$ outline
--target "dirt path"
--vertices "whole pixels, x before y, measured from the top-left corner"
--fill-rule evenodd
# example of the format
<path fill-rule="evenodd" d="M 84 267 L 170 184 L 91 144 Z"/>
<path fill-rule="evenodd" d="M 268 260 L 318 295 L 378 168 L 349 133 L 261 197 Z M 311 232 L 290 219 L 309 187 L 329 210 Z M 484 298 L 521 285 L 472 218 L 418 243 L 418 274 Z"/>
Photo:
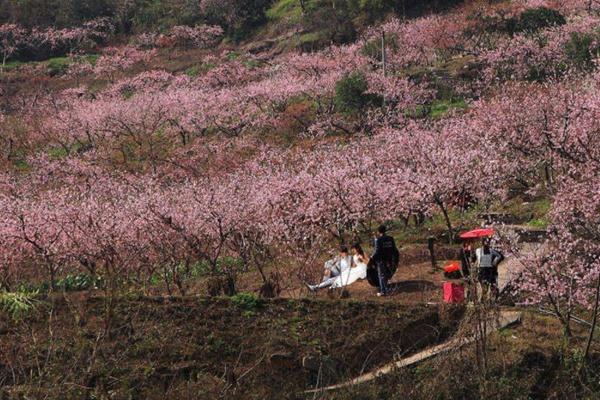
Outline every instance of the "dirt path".
<path fill-rule="evenodd" d="M 524 243 L 521 248 L 519 256 L 508 256 L 505 261 L 500 264 L 498 268 L 498 287 L 501 292 L 514 280 L 519 276 L 524 267 L 524 266 L 520 258 L 534 254 L 540 250 L 543 245 L 538 243 Z"/>
<path fill-rule="evenodd" d="M 409 357 L 396 362 L 391 363 L 376 370 L 343 383 L 322 388 L 314 389 L 304 392 L 307 394 L 311 394 L 335 390 L 368 382 L 376 379 L 379 377 L 390 373 L 397 369 L 404 368 L 418 363 L 443 353 L 456 350 L 475 341 L 475 336 L 461 337 L 452 339 L 442 344 L 430 348 Z M 498 330 L 503 329 L 509 326 L 520 322 L 522 313 L 510 311 L 502 311 L 499 318 L 490 320 L 487 326 L 486 335 Z"/>
<path fill-rule="evenodd" d="M 498 230 L 505 234 L 512 234 L 516 233 L 521 239 L 521 243 L 518 256 L 508 256 L 504 262 L 499 265 L 498 270 L 498 287 L 501 292 L 514 280 L 519 276 L 524 267 L 521 258 L 535 254 L 542 250 L 544 245 L 542 242 L 544 235 L 544 231 L 535 229 L 520 225 L 506 225 Z"/>

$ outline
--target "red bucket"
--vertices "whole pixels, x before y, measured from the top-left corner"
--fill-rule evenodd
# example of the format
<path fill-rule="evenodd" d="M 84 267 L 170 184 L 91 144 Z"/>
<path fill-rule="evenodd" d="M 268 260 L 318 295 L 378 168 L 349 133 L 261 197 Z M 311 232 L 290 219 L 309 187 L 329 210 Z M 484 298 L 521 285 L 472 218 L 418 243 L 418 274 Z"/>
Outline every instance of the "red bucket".
<path fill-rule="evenodd" d="M 459 264 L 455 262 L 452 262 L 444 267 L 444 272 L 447 273 L 451 273 L 460 271 L 461 268 Z"/>
<path fill-rule="evenodd" d="M 465 299 L 465 290 L 464 285 L 451 282 L 443 282 L 443 299 L 445 303 L 456 304 L 463 303 Z"/>

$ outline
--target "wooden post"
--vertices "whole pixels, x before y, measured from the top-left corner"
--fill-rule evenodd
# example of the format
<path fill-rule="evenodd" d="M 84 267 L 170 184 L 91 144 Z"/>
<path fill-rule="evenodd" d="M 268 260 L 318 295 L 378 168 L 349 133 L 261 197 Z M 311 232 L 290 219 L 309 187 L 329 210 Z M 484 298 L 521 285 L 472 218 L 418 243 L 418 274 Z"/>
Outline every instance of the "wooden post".
<path fill-rule="evenodd" d="M 381 48 L 382 66 L 383 77 L 385 78 L 387 74 L 387 70 L 386 49 L 386 42 L 385 31 L 382 32 L 381 44 Z M 385 92 L 383 95 L 383 108 L 385 111 L 386 103 Z"/>
<path fill-rule="evenodd" d="M 428 248 L 430 253 L 430 257 L 432 266 L 432 273 L 435 273 L 437 270 L 437 263 L 435 255 L 435 247 L 434 249 L 435 241 L 435 237 L 431 236 L 429 237 L 428 238 Z"/>

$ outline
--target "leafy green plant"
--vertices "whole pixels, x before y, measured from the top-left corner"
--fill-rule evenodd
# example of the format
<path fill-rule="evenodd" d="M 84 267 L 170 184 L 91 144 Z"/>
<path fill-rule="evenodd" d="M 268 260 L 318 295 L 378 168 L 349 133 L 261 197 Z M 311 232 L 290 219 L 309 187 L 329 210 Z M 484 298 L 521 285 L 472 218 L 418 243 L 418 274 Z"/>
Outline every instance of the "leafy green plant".
<path fill-rule="evenodd" d="M 534 228 L 546 229 L 548 227 L 549 223 L 548 219 L 544 218 L 535 218 L 537 219 L 532 219 L 532 220 L 528 222 L 528 225 Z"/>
<path fill-rule="evenodd" d="M 0 292 L 0 309 L 9 314 L 15 320 L 21 318 L 34 310 L 37 302 L 35 299 L 39 292 L 8 292 Z"/>
<path fill-rule="evenodd" d="M 569 60 L 577 68 L 583 70 L 590 69 L 593 65 L 593 59 L 600 49 L 596 44 L 595 46 L 596 39 L 594 36 L 588 33 L 583 33 L 573 32 L 569 40 L 565 45 L 565 50 Z"/>
<path fill-rule="evenodd" d="M 434 101 L 431 105 L 429 116 L 433 119 L 439 119 L 445 116 L 453 110 L 463 110 L 467 108 L 467 103 L 462 99 L 452 99 L 450 100 L 442 100 Z"/>
<path fill-rule="evenodd" d="M 245 311 L 254 311 L 260 309 L 264 303 L 258 297 L 258 296 L 253 293 L 240 293 L 231 297 L 231 301 L 238 307 Z"/>
<path fill-rule="evenodd" d="M 368 84 L 365 77 L 362 73 L 356 72 L 344 77 L 337 82 L 335 88 L 335 96 L 334 101 L 339 111 L 350 114 L 358 112 L 369 105 L 381 104 L 381 99 L 374 95 L 367 93 L 368 88 Z"/>
<path fill-rule="evenodd" d="M 513 19 L 509 24 L 509 29 L 513 32 L 535 32 L 544 28 L 563 25 L 566 23 L 564 16 L 555 10 L 544 7 L 540 7 L 538 8 L 528 9 L 521 14 L 517 19 Z"/>
<path fill-rule="evenodd" d="M 104 281 L 102 277 L 85 274 L 76 274 L 72 275 L 70 274 L 56 281 L 55 285 L 55 289 L 59 291 L 72 292 L 96 289 L 100 289 L 104 287 Z M 40 284 L 25 283 L 19 286 L 19 292 L 30 293 L 46 293 L 50 291 L 50 282 L 44 282 Z"/>
<path fill-rule="evenodd" d="M 48 70 L 51 75 L 59 75 L 64 74 L 67 70 L 71 62 L 70 58 L 66 57 L 56 57 L 48 60 L 47 65 Z"/>
<path fill-rule="evenodd" d="M 200 73 L 200 66 L 195 65 L 195 66 L 190 67 L 185 70 L 185 74 L 190 77 L 193 78 L 197 77 Z"/>
<path fill-rule="evenodd" d="M 58 288 L 68 292 L 71 291 L 80 291 L 92 289 L 98 289 L 103 287 L 103 282 L 102 278 L 98 277 L 94 277 L 86 274 L 80 274 L 76 275 L 68 275 L 56 283 Z"/>
<path fill-rule="evenodd" d="M 448 100 L 436 100 L 429 104 L 415 107 L 413 110 L 408 110 L 405 114 L 409 117 L 419 119 L 423 118 L 440 119 L 446 116 L 454 110 L 464 110 L 468 108 L 467 103 L 462 99 L 450 99 Z"/>
<path fill-rule="evenodd" d="M 26 63 L 17 60 L 13 60 L 6 63 L 0 72 L 7 72 L 16 70 L 25 65 Z"/>
<path fill-rule="evenodd" d="M 359 5 L 360 13 L 363 14 L 367 21 L 371 23 L 384 18 L 388 14 L 394 11 L 396 6 L 398 2 L 393 0 L 360 0 Z"/>
<path fill-rule="evenodd" d="M 298 22 L 302 15 L 302 8 L 300 2 L 297 0 L 279 0 L 274 3 L 266 12 L 266 17 L 271 21 L 276 22 L 284 20 L 287 20 L 291 22 Z"/>

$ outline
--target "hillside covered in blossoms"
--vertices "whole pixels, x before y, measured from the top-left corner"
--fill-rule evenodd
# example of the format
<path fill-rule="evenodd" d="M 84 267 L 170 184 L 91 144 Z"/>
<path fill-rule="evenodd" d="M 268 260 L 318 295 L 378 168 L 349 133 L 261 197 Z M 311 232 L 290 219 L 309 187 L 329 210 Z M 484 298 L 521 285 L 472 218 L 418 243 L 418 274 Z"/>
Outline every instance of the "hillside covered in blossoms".
<path fill-rule="evenodd" d="M 37 347 L 13 349 L 0 357 L 0 395 L 52 396 L 58 386 L 77 398 L 290 398 L 297 398 L 297 389 L 334 383 L 342 377 L 322 378 L 352 361 L 348 355 L 302 377 L 294 376 L 281 393 L 270 391 L 266 371 L 294 370 L 280 353 L 305 362 L 299 332 L 295 349 L 260 357 L 261 345 L 224 338 L 202 324 L 221 315 L 251 319 L 255 337 L 281 330 L 260 307 L 279 307 L 282 315 L 298 313 L 276 298 L 300 299 L 309 296 L 304 284 L 319 278 L 324 261 L 336 247 L 360 241 L 368 247 L 373 230 L 385 222 L 400 246 L 426 248 L 427 238 L 449 250 L 459 242 L 459 233 L 478 225 L 479 215 L 516 215 L 518 224 L 546 232 L 536 251 L 524 252 L 517 236 L 505 233 L 495 238 L 496 247 L 519 260 L 520 271 L 503 294 L 504 302 L 483 307 L 488 314 L 510 307 L 547 310 L 552 316 L 525 326 L 543 325 L 550 344 L 520 364 L 511 358 L 532 346 L 521 343 L 492 363 L 477 349 L 469 379 L 464 378 L 464 397 L 456 386 L 435 391 L 445 364 L 413 370 L 382 390 L 329 394 L 335 398 L 399 398 L 412 386 L 412 398 L 593 398 L 600 393 L 595 367 L 599 364 L 596 322 L 600 292 L 600 6 L 595 0 L 412 1 L 366 0 L 123 1 L 0 1 L 0 286 L 7 333 L 44 337 Z M 139 298 L 131 308 L 121 302 L 127 297 L 201 299 L 198 324 L 211 335 L 210 350 L 177 349 L 180 362 L 215 356 L 214 366 L 193 364 L 192 372 L 146 384 L 138 375 L 126 397 L 122 375 L 99 368 L 119 347 L 101 350 L 99 343 L 112 343 L 134 319 L 147 328 L 152 312 Z M 48 302 L 67 314 L 79 300 L 92 302 L 77 335 L 98 335 L 75 354 L 85 379 L 58 369 L 60 357 L 38 325 L 48 323 Z M 347 378 L 384 363 L 356 352 L 366 365 L 350 367 Z M 307 348 L 327 356 L 336 345 L 315 338 Z M 207 390 L 201 397 L 187 393 L 192 381 Z M 443 322 L 438 339 L 448 337 L 454 322 Z M 152 382 L 160 365 L 141 366 Z M 512 335 L 532 342 L 537 335 L 529 330 Z M 9 338 L 0 325 L 0 347 L 8 349 Z M 241 311 L 230 315 L 229 297 Z M 420 376 L 432 385 L 413 386 Z M 392 295 L 381 307 L 397 305 Z M 15 307 L 27 314 L 14 320 Z M 218 354 L 228 359 L 222 370 Z M 427 316 L 441 322 L 447 315 Z M 401 313 L 382 309 L 373 314 Z M 410 305 L 426 301 L 410 297 Z"/>

